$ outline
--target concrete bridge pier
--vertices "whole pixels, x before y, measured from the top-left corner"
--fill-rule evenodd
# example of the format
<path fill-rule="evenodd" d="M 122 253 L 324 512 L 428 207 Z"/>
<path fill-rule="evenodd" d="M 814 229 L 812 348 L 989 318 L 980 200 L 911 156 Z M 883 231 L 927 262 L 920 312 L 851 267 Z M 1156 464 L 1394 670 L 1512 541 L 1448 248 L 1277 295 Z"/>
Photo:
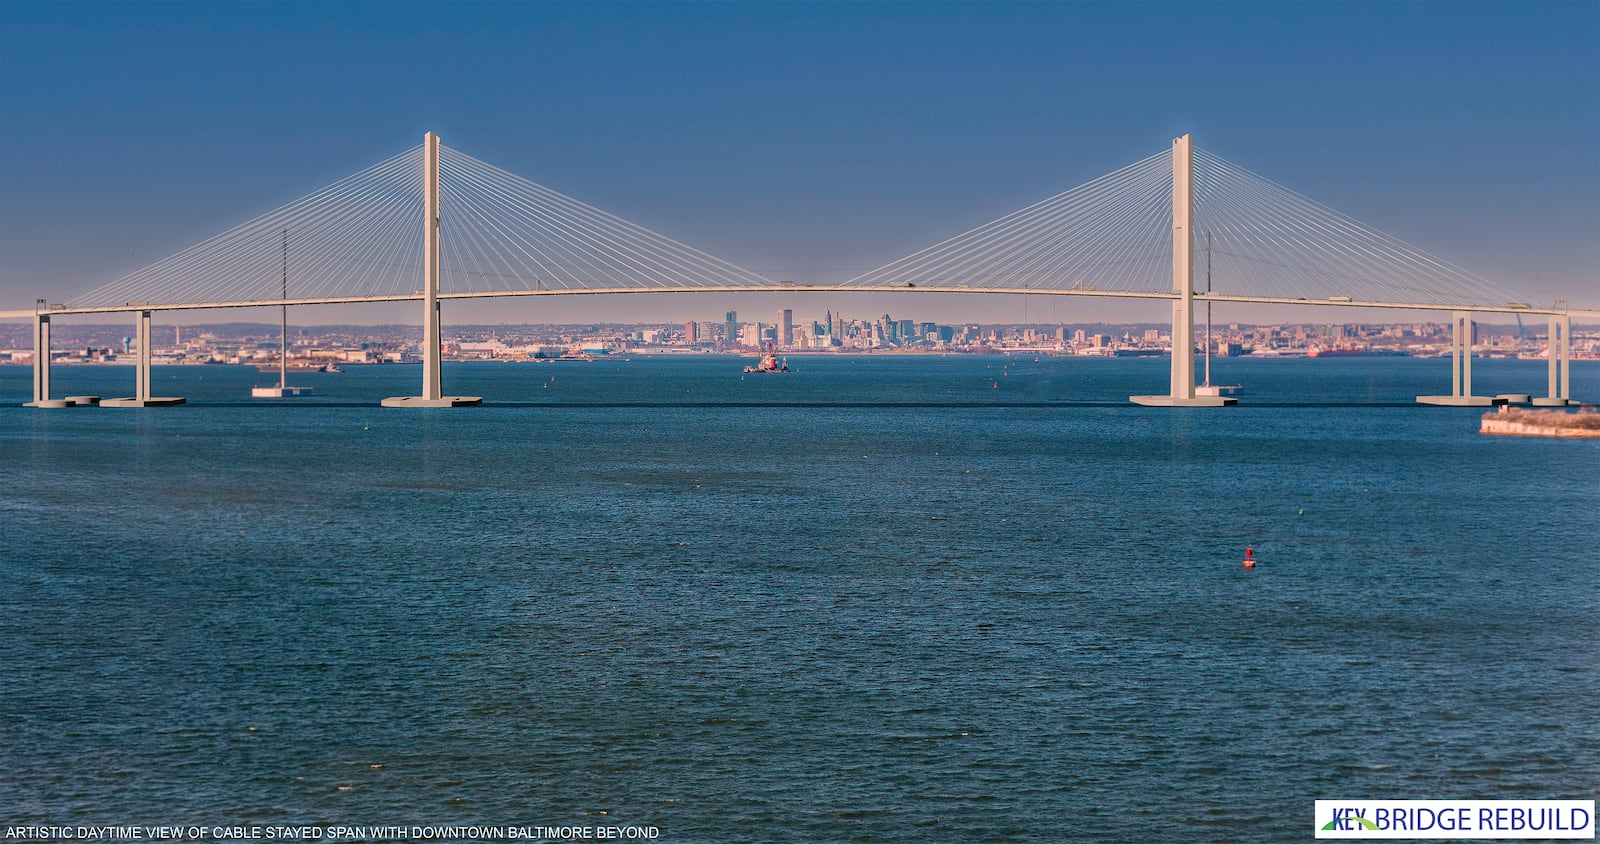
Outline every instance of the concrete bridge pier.
<path fill-rule="evenodd" d="M 479 405 L 482 397 L 460 396 L 443 396 L 441 382 L 441 339 L 439 301 L 441 262 L 441 233 L 439 175 L 439 137 L 431 131 L 425 135 L 424 225 L 425 269 L 424 299 L 423 376 L 422 396 L 385 397 L 380 404 L 385 407 L 439 408 Z"/>
<path fill-rule="evenodd" d="M 1476 324 L 1466 312 L 1453 312 L 1451 336 L 1452 394 L 1445 396 L 1416 396 L 1417 403 L 1442 406 L 1492 406 L 1508 403 L 1504 398 L 1472 395 L 1472 344 Z"/>
<path fill-rule="evenodd" d="M 29 407 L 50 408 L 62 408 L 74 406 L 72 402 L 62 399 L 51 399 L 50 371 L 52 351 L 50 333 L 50 316 L 46 314 L 35 314 L 33 369 L 33 400 L 24 404 Z"/>
<path fill-rule="evenodd" d="M 1194 365 L 1193 213 L 1192 185 L 1193 163 L 1192 136 L 1187 134 L 1173 141 L 1172 217 L 1173 221 L 1173 285 L 1178 297 L 1173 302 L 1171 375 L 1169 395 L 1138 395 L 1129 397 L 1131 402 L 1145 406 L 1172 407 L 1215 407 L 1236 404 L 1234 397 L 1196 395 Z"/>
<path fill-rule="evenodd" d="M 136 324 L 135 341 L 137 345 L 136 374 L 136 395 L 132 397 L 115 398 L 102 400 L 99 404 L 104 407 L 150 407 L 183 405 L 187 400 L 180 397 L 152 397 L 151 392 L 151 378 L 150 371 L 152 355 L 150 327 L 152 310 L 139 310 Z"/>
<path fill-rule="evenodd" d="M 1551 315 L 1549 321 L 1549 328 L 1547 354 L 1548 362 L 1548 392 L 1546 397 L 1534 397 L 1531 402 L 1534 406 L 1562 407 L 1573 403 L 1570 398 L 1570 315 Z"/>

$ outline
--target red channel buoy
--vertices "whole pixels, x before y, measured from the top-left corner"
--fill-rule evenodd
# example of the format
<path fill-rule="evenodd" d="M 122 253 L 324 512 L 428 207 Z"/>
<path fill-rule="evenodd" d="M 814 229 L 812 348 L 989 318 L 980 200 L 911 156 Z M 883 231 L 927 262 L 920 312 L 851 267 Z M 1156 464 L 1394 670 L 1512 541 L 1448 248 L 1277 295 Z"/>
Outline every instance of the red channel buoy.
<path fill-rule="evenodd" d="M 1242 564 L 1244 568 L 1248 569 L 1255 568 L 1256 562 L 1253 557 L 1253 549 L 1251 546 L 1247 545 L 1244 559 Z"/>

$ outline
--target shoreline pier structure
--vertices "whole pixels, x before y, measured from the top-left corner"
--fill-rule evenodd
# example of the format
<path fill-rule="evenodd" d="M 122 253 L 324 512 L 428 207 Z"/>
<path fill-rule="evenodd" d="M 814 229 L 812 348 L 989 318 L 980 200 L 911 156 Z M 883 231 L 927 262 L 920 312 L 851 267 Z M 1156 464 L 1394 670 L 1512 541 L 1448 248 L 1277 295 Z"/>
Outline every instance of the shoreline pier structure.
<path fill-rule="evenodd" d="M 443 394 L 441 302 L 454 299 L 649 293 L 940 293 L 1166 300 L 1172 311 L 1172 360 L 1166 394 L 1132 395 L 1129 401 L 1151 407 L 1219 407 L 1238 400 L 1196 388 L 1194 304 L 1255 304 L 1449 312 L 1453 321 L 1451 395 L 1416 397 L 1421 404 L 1476 406 L 1510 402 L 1550 406 L 1570 405 L 1570 320 L 1600 317 L 1600 311 L 1527 304 L 1517 292 L 1461 269 L 1193 145 L 1191 134 L 1173 139 L 1171 148 L 840 283 L 814 284 L 774 281 L 443 145 L 431 131 L 422 144 L 58 306 L 40 300 L 32 311 L 0 312 L 0 317 L 34 319 L 34 407 L 157 407 L 184 404 L 184 398 L 152 396 L 150 322 L 155 311 L 422 301 L 422 393 L 382 399 L 382 406 L 428 408 L 478 405 L 482 397 Z M 51 327 L 57 316 L 132 312 L 138 341 L 134 397 L 51 396 Z M 1548 395 L 1473 396 L 1471 376 L 1473 314 L 1547 314 L 1550 323 Z M 1194 247 L 1200 229 L 1208 234 L 1208 288 L 1194 290 Z M 285 233 L 292 228 L 301 242 L 291 297 Z"/>

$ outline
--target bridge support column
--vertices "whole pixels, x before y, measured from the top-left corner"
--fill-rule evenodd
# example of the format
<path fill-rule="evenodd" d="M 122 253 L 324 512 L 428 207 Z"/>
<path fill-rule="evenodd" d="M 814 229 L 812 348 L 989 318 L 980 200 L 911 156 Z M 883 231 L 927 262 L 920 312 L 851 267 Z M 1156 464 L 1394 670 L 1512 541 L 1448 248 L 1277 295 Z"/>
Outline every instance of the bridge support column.
<path fill-rule="evenodd" d="M 424 314 L 422 349 L 423 365 L 422 395 L 418 396 L 390 397 L 383 399 L 381 405 L 387 407 L 455 407 L 481 404 L 481 397 L 442 396 L 442 379 L 440 313 L 438 300 L 441 270 L 441 231 L 439 173 L 439 137 L 430 131 L 425 137 L 424 243 L 425 247 Z"/>
<path fill-rule="evenodd" d="M 155 397 L 151 395 L 151 364 L 153 355 L 150 326 L 153 311 L 140 309 L 137 313 L 135 336 L 135 342 L 137 346 L 136 368 L 136 395 L 132 397 L 105 399 L 100 404 L 104 407 L 150 407 L 183 405 L 186 400 L 180 397 Z"/>
<path fill-rule="evenodd" d="M 1172 197 L 1173 239 L 1173 286 L 1177 297 L 1173 302 L 1171 375 L 1168 395 L 1130 396 L 1130 401 L 1145 406 L 1180 407 L 1215 407 L 1235 404 L 1236 400 L 1230 397 L 1196 395 L 1194 373 L 1193 211 L 1192 188 L 1193 159 L 1192 136 L 1187 134 L 1173 141 L 1173 178 Z"/>
<path fill-rule="evenodd" d="M 136 341 L 138 353 L 136 367 L 136 398 L 142 402 L 150 399 L 150 368 L 153 355 L 150 348 L 150 327 L 152 315 L 149 310 L 139 312 L 136 328 Z"/>
<path fill-rule="evenodd" d="M 50 408 L 61 408 L 74 406 L 71 401 L 51 399 L 50 371 L 51 361 L 50 316 L 46 314 L 35 314 L 33 368 L 33 400 L 24 404 L 29 407 Z"/>
<path fill-rule="evenodd" d="M 34 358 L 34 402 L 49 401 L 51 397 L 50 372 L 52 349 L 50 331 L 51 324 L 49 315 L 35 315 Z"/>
<path fill-rule="evenodd" d="M 1548 389 L 1547 396 L 1532 399 L 1532 404 L 1539 406 L 1566 406 L 1572 403 L 1570 397 L 1570 315 L 1552 315 L 1549 320 L 1549 328 L 1547 352 L 1548 364 Z"/>
<path fill-rule="evenodd" d="M 1417 403 L 1444 406 L 1492 406 L 1508 403 L 1504 398 L 1472 395 L 1472 349 L 1475 323 L 1467 312 L 1452 312 L 1451 342 L 1452 392 L 1449 396 L 1416 396 Z"/>

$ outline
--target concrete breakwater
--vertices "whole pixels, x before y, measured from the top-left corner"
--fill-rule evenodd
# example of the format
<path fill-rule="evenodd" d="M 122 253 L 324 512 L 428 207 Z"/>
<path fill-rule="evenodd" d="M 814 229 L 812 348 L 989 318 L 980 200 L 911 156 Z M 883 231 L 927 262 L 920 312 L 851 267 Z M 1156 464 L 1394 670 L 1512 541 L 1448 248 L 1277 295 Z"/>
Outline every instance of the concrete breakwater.
<path fill-rule="evenodd" d="M 1600 414 L 1594 406 L 1586 406 L 1575 412 L 1560 410 L 1530 410 L 1501 406 L 1498 411 L 1484 414 L 1481 420 L 1480 433 L 1497 435 L 1588 438 L 1600 438 Z"/>

